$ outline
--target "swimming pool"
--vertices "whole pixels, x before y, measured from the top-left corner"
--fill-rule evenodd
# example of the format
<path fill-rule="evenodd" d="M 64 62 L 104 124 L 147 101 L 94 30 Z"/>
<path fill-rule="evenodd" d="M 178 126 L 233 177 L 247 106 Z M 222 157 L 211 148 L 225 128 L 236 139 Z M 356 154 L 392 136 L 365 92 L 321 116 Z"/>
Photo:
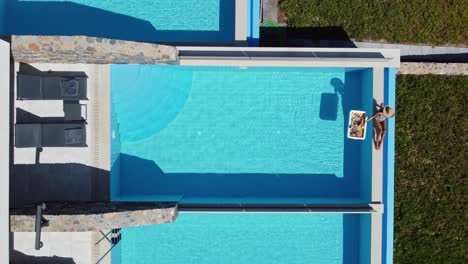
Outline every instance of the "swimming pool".
<path fill-rule="evenodd" d="M 372 131 L 368 128 L 366 140 L 360 142 L 347 139 L 345 133 L 349 112 L 352 108 L 372 112 L 372 70 L 353 68 L 215 67 L 161 66 L 149 65 L 111 65 L 111 101 L 113 117 L 112 133 L 113 163 L 111 173 L 112 199 L 122 201 L 174 201 L 184 204 L 229 204 L 236 203 L 259 204 L 350 204 L 371 202 L 371 171 Z"/>
<path fill-rule="evenodd" d="M 175 223 L 129 228 L 123 229 L 121 242 L 112 254 L 113 263 L 225 263 L 315 263 L 340 264 L 369 263 L 370 233 L 370 215 L 342 214 L 181 214 Z"/>
<path fill-rule="evenodd" d="M 0 34 L 31 35 L 81 35 L 139 41 L 181 43 L 215 43 L 233 44 L 235 40 L 236 14 L 236 0 L 141 0 L 115 1 L 89 0 L 73 0 L 69 1 L 61 0 L 13 0 L 4 2 L 0 1 Z M 247 38 L 258 38 L 259 17 L 259 0 L 248 0 L 246 12 L 254 10 L 245 16 L 247 29 Z"/>

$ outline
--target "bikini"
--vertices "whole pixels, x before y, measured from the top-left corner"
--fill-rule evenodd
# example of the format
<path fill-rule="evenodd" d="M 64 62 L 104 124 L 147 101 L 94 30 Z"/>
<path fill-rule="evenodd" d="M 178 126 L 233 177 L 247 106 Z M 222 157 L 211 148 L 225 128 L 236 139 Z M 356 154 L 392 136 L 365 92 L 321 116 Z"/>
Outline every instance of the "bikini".
<path fill-rule="evenodd" d="M 386 119 L 382 114 L 384 113 L 381 114 L 376 116 L 375 119 L 376 120 L 379 122 L 381 122 L 385 120 Z"/>

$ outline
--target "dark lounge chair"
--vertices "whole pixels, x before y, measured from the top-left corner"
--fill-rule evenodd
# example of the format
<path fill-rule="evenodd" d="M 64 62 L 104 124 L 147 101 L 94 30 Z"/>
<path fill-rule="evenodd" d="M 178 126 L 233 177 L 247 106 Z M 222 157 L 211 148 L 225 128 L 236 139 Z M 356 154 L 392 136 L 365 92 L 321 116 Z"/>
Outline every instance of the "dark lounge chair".
<path fill-rule="evenodd" d="M 67 74 L 61 76 L 45 74 L 41 75 L 37 75 L 18 73 L 17 78 L 17 98 L 23 100 L 87 100 L 87 78 L 85 74 L 78 76 L 74 76 Z"/>
<path fill-rule="evenodd" d="M 86 126 L 84 122 L 78 123 L 69 123 L 47 124 L 15 124 L 15 145 L 17 148 L 38 147 L 86 147 Z"/>

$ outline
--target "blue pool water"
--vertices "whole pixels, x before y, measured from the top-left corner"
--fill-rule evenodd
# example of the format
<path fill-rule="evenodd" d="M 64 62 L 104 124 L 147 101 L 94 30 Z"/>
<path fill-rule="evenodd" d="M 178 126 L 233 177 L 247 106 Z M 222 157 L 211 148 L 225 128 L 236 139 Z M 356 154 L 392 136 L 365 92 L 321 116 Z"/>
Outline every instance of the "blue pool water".
<path fill-rule="evenodd" d="M 111 69 L 111 93 L 113 120 L 113 165 L 111 174 L 113 199 L 128 201 L 175 201 L 186 203 L 351 203 L 370 201 L 371 176 L 371 128 L 365 141 L 354 141 L 346 138 L 345 133 L 348 114 L 352 108 L 372 112 L 372 71 L 367 69 L 321 68 L 271 68 L 206 67 L 113 65 Z"/>
<path fill-rule="evenodd" d="M 180 214 L 176 222 L 169 224 L 127 228 L 122 230 L 122 239 L 118 249 L 113 252 L 113 262 L 126 263 L 194 263 L 200 264 L 219 263 L 292 263 L 340 264 L 369 263 L 368 247 L 370 240 L 370 215 L 318 214 Z M 361 252 L 361 247 L 366 249 Z"/>
<path fill-rule="evenodd" d="M 220 0 L 178 0 L 176 5 L 174 1 L 162 0 L 134 0 L 118 1 L 117 5 L 115 0 L 58 0 L 51 1 L 49 0 L 28 0 L 18 2 L 34 2 L 38 3 L 45 2 L 56 2 L 58 5 L 61 2 L 69 2 L 95 9 L 105 10 L 117 14 L 123 14 L 138 19 L 147 21 L 155 28 L 159 30 L 200 30 L 215 31 L 219 30 Z"/>
<path fill-rule="evenodd" d="M 28 35 L 82 35 L 143 41 L 182 43 L 233 43 L 235 35 L 235 0 L 130 0 L 124 1 L 102 0 L 73 0 L 69 1 L 61 0 L 0 0 L 0 33 L 5 34 Z M 248 2 L 256 8 L 259 4 L 259 0 Z M 258 23 L 251 19 L 251 23 L 258 28 Z"/>

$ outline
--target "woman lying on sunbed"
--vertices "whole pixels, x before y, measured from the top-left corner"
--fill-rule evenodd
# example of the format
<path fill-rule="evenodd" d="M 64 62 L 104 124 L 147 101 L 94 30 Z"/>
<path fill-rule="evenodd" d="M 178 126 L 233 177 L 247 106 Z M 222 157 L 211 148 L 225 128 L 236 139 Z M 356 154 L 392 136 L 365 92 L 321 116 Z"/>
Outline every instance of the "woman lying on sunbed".
<path fill-rule="evenodd" d="M 386 119 L 394 117 L 395 113 L 395 112 L 392 107 L 388 106 L 388 105 L 384 107 L 382 102 L 378 107 L 378 111 L 371 117 L 366 120 L 366 123 L 370 121 L 370 120 L 374 120 L 374 127 L 376 130 L 375 144 L 375 148 L 380 151 L 386 132 Z"/>

